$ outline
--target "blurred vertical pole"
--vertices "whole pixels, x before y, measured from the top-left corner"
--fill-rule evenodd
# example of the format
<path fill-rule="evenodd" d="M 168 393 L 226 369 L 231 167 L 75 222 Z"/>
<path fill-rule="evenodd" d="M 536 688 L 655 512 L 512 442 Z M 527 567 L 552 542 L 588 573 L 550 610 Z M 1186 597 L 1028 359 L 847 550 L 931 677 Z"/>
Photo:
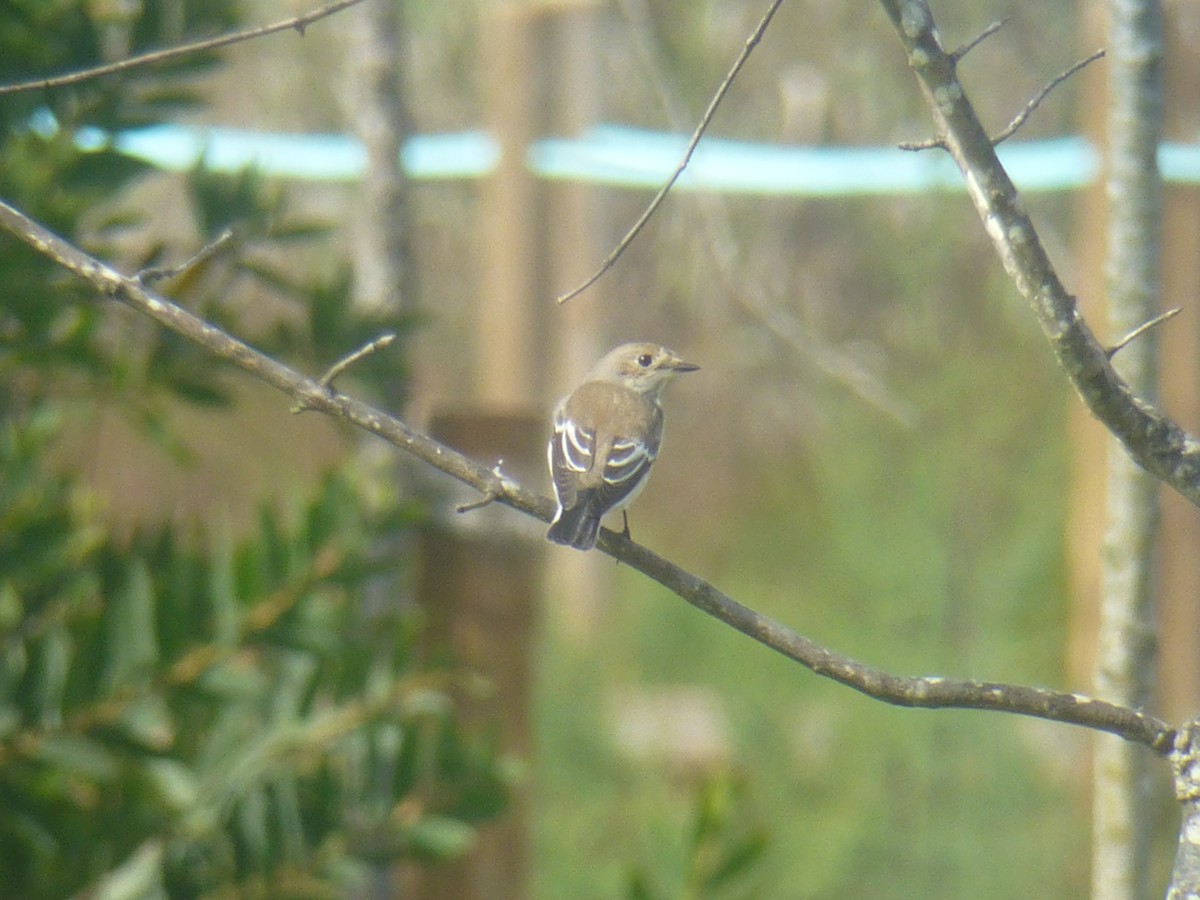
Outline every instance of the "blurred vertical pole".
<path fill-rule="evenodd" d="M 481 401 L 506 405 L 535 401 L 542 407 L 593 362 L 603 349 L 596 338 L 596 323 L 603 308 L 601 285 L 560 308 L 552 298 L 588 275 L 609 248 L 600 248 L 596 238 L 594 188 L 560 181 L 546 186 L 527 166 L 527 150 L 537 138 L 547 135 L 578 135 L 595 121 L 599 95 L 598 60 L 598 5 L 592 2 L 550 3 L 543 0 L 495 0 L 488 9 L 483 51 L 488 128 L 501 147 L 498 169 L 483 188 L 484 300 L 478 308 L 478 395 Z"/>
<path fill-rule="evenodd" d="M 451 511 L 452 501 L 444 497 L 422 538 L 418 597 L 430 620 L 426 644 L 436 655 L 449 657 L 453 667 L 467 678 L 454 690 L 457 721 L 466 733 L 477 739 L 495 737 L 501 752 L 525 763 L 533 754 L 531 698 L 535 635 L 545 551 L 537 523 L 495 504 L 461 514 Z M 432 900 L 504 900 L 529 896 L 529 801 L 525 785 L 517 784 L 510 804 L 498 818 L 479 824 L 475 842 L 465 856 L 446 863 L 420 866 L 406 896 Z M 505 474 L 529 485 L 543 466 L 543 439 L 538 418 L 507 411 L 493 412 L 466 406 L 436 414 L 430 428 L 432 436 L 478 460 L 502 459 Z M 454 500 L 478 499 L 464 492 Z"/>
<path fill-rule="evenodd" d="M 543 312 L 552 319 L 555 351 L 552 379 L 555 394 L 576 381 L 606 349 L 598 326 L 605 307 L 606 279 L 602 279 L 582 295 L 559 307 L 550 299 L 575 286 L 591 274 L 611 248 L 600 244 L 596 188 L 586 184 L 558 181 L 547 190 L 547 218 L 554 225 L 547 232 L 550 296 L 542 299 Z M 552 22 L 549 50 L 557 87 L 553 102 L 553 128 L 556 135 L 579 137 L 600 119 L 602 96 L 599 51 L 606 43 L 602 34 L 601 7 L 595 2 L 580 0 L 560 9 Z"/>
<path fill-rule="evenodd" d="M 1109 0 L 1107 139 L 1108 155 L 1106 190 L 1109 207 L 1105 274 L 1108 302 L 1108 333 L 1114 341 L 1157 315 L 1160 292 L 1162 193 L 1157 161 L 1163 118 L 1163 45 L 1162 12 L 1159 0 Z M 1159 515 L 1157 482 L 1134 464 L 1109 438 L 1106 527 L 1102 557 L 1100 621 L 1094 691 L 1104 699 L 1140 709 L 1150 707 L 1156 660 L 1157 613 L 1155 568 Z M 1137 900 L 1145 896 L 1150 829 L 1147 755 L 1143 749 L 1107 734 L 1095 737 L 1092 900 Z M 1157 393 L 1157 335 L 1153 330 L 1121 350 L 1114 363 L 1138 394 L 1153 399 Z"/>
<path fill-rule="evenodd" d="M 501 149 L 497 169 L 482 186 L 480 231 L 483 251 L 472 351 L 473 392 L 470 401 L 435 411 L 431 432 L 447 444 L 485 463 L 502 462 L 504 473 L 531 487 L 544 485 L 545 396 L 552 356 L 546 344 L 554 309 L 546 267 L 548 223 L 544 190 L 527 167 L 528 146 L 547 131 L 551 92 L 557 81 L 547 58 L 547 23 L 551 10 L 545 3 L 516 0 L 495 0 L 484 7 L 480 33 L 480 82 L 488 130 Z M 533 642 L 541 598 L 545 552 L 541 526 L 497 505 L 461 514 L 436 514 L 423 540 L 419 597 L 430 618 L 430 644 L 448 653 L 459 668 L 483 678 L 486 694 L 460 692 L 457 699 L 462 725 L 478 734 L 496 733 L 502 751 L 524 761 L 532 757 Z M 529 815 L 527 790 L 519 784 L 511 806 L 496 820 L 482 825 L 470 851 L 461 859 L 421 870 L 412 895 L 427 900 L 504 900 L 529 896 Z"/>
<path fill-rule="evenodd" d="M 607 337 L 600 325 L 606 310 L 606 277 L 561 307 L 551 299 L 585 280 L 612 248 L 601 244 L 600 234 L 611 234 L 599 221 L 598 189 L 590 185 L 559 181 L 547 186 L 547 218 L 553 225 L 547 234 L 549 293 L 542 301 L 543 312 L 552 325 L 553 362 L 550 389 L 544 398 L 547 422 L 551 405 L 605 352 Z M 555 135 L 579 136 L 601 118 L 602 87 L 600 49 L 611 44 L 602 33 L 605 22 L 600 4 L 584 0 L 560 7 L 550 29 L 550 58 L 557 87 L 553 102 L 553 126 Z M 557 550 L 551 554 L 547 580 L 553 628 L 574 640 L 585 643 L 599 623 L 601 610 L 614 578 L 614 566 L 599 554 Z"/>
<path fill-rule="evenodd" d="M 1200 320 L 1195 314 L 1200 293 L 1200 188 L 1179 182 L 1163 186 L 1162 309 L 1181 307 L 1185 314 L 1158 329 L 1161 404 L 1190 432 L 1200 430 Z M 1200 593 L 1200 511 L 1173 491 L 1160 488 L 1163 515 L 1160 530 L 1160 601 L 1158 713 L 1171 721 L 1189 718 L 1200 704 L 1200 607 L 1194 600 Z M 1071 577 L 1072 610 L 1068 654 L 1069 678 L 1080 683 L 1094 670 L 1101 573 L 1096 550 L 1104 534 L 1106 431 L 1080 404 L 1071 404 L 1072 481 L 1067 547 Z M 1190 140 L 1200 128 L 1200 111 L 1190 99 L 1200 94 L 1200 31 L 1194 23 L 1195 7 L 1171 4 L 1165 11 L 1165 139 Z M 1073 230 L 1077 275 L 1075 288 L 1088 321 L 1100 322 L 1105 314 L 1103 278 L 1107 211 L 1102 181 L 1083 192 Z M 1078 75 L 1084 86 L 1082 130 L 1097 148 L 1105 145 L 1106 66 L 1096 64 Z M 1079 5 L 1081 48 L 1088 51 L 1107 43 L 1103 5 L 1086 0 Z"/>
<path fill-rule="evenodd" d="M 1200 511 L 1173 491 L 1162 490 L 1160 667 L 1158 689 L 1160 714 L 1172 722 L 1191 718 L 1200 706 L 1200 605 L 1195 601 L 1200 594 Z M 1175 182 L 1164 189 L 1163 304 L 1165 308 L 1182 307 L 1184 314 L 1160 330 L 1162 405 L 1193 433 L 1200 429 L 1200 308 L 1200 187 Z M 1172 4 L 1166 8 L 1165 139 L 1192 141 L 1200 128 L 1200 112 L 1193 100 L 1200 95 L 1200 31 L 1196 30 L 1198 10 L 1194 4 Z"/>
<path fill-rule="evenodd" d="M 399 0 L 377 0 L 354 9 L 350 44 L 354 66 L 354 89 L 349 109 L 354 131 L 366 148 L 367 163 L 361 186 L 362 204 L 358 231 L 354 239 L 356 300 L 366 308 L 383 308 L 395 312 L 411 301 L 407 283 L 410 266 L 405 202 L 406 186 L 399 155 L 408 130 L 402 79 L 402 42 L 403 28 Z"/>
<path fill-rule="evenodd" d="M 396 312 L 412 305 L 408 232 L 406 179 L 400 165 L 400 150 L 409 130 L 403 80 L 403 25 L 399 0 L 378 0 L 358 6 L 346 17 L 349 85 L 345 106 L 352 129 L 366 149 L 366 162 L 352 244 L 355 301 L 362 309 Z M 411 595 L 410 587 L 395 573 L 378 578 L 362 600 L 364 617 L 370 620 L 398 615 L 403 605 L 397 599 Z M 358 459 L 374 469 L 375 478 L 406 481 L 404 462 L 397 463 L 395 452 L 376 441 L 359 444 Z M 394 897 L 396 873 L 381 865 L 365 899 Z M 405 387 L 398 378 L 385 389 L 384 401 L 388 409 L 402 411 Z M 377 648 L 384 658 L 390 658 L 392 647 Z M 390 773 L 374 772 L 370 777 L 386 779 Z"/>
<path fill-rule="evenodd" d="M 482 231 L 484 245 L 483 272 L 476 335 L 476 397 L 484 404 L 508 408 L 536 403 L 546 376 L 545 321 L 551 311 L 542 274 L 540 187 L 526 164 L 527 151 L 543 123 L 546 90 L 554 74 L 542 71 L 544 56 L 539 25 L 542 4 L 528 0 L 497 0 L 486 7 L 481 37 L 482 83 L 488 129 L 501 148 L 498 168 L 483 186 Z"/>

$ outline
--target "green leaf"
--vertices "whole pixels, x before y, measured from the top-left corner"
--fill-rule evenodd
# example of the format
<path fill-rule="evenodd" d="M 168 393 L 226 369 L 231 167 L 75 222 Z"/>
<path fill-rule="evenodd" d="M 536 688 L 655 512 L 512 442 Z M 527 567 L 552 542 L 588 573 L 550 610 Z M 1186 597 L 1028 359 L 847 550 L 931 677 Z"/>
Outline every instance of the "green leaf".
<path fill-rule="evenodd" d="M 4 579 L 0 584 L 0 634 L 10 632 L 18 626 L 22 618 L 22 606 L 13 582 L 9 579 Z"/>
<path fill-rule="evenodd" d="M 113 781 L 120 772 L 119 762 L 111 751 L 95 739 L 67 733 L 53 733 L 35 741 L 30 757 L 51 770 L 63 775 L 105 782 Z"/>
<path fill-rule="evenodd" d="M 236 836 L 242 852 L 247 858 L 247 862 L 258 870 L 268 869 L 275 861 L 271 849 L 268 825 L 269 820 L 267 799 L 264 789 L 254 785 L 242 793 L 237 804 L 236 820 Z"/>
<path fill-rule="evenodd" d="M 175 727 L 164 697 L 156 694 L 147 694 L 136 698 L 124 705 L 116 721 L 116 725 L 123 737 L 139 750 L 158 753 L 169 751 L 175 739 Z"/>
<path fill-rule="evenodd" d="M 106 690 L 112 692 L 122 687 L 140 683 L 153 669 L 158 659 L 158 648 L 156 630 L 154 586 L 143 559 L 137 558 L 132 561 L 124 582 L 111 597 L 105 614 L 108 664 L 105 679 Z"/>
<path fill-rule="evenodd" d="M 272 804 L 281 857 L 289 862 L 302 862 L 308 854 L 298 780 L 288 772 L 274 777 L 269 784 L 269 794 Z"/>
<path fill-rule="evenodd" d="M 460 856 L 469 848 L 475 839 L 476 831 L 472 826 L 460 820 L 444 816 L 432 815 L 422 819 L 405 829 L 404 836 L 412 851 L 420 858 L 431 860 L 445 860 Z"/>
<path fill-rule="evenodd" d="M 164 884 L 164 849 L 160 840 L 148 840 L 119 865 L 106 873 L 80 894 L 94 900 L 164 900 L 168 897 Z"/>
<path fill-rule="evenodd" d="M 261 669 L 248 667 L 239 661 L 215 664 L 205 669 L 195 683 L 196 688 L 208 696 L 229 704 L 236 700 L 244 701 L 257 700 L 271 689 L 272 682 Z"/>
<path fill-rule="evenodd" d="M 629 900 L 662 900 L 663 896 L 653 888 L 644 872 L 638 870 L 631 873 L 626 893 Z"/>
<path fill-rule="evenodd" d="M 25 680 L 20 689 L 19 699 L 23 706 L 27 720 L 41 724 L 51 724 L 60 722 L 69 666 L 71 640 L 65 628 L 53 627 L 39 640 L 29 643 L 30 661 L 25 673 Z"/>
<path fill-rule="evenodd" d="M 200 782 L 191 768 L 179 761 L 167 758 L 149 758 L 140 765 L 142 775 L 166 809 L 177 813 L 196 805 L 200 798 Z"/>
<path fill-rule="evenodd" d="M 751 872 L 756 865 L 762 860 L 769 845 L 769 839 L 765 832 L 759 832 L 727 848 L 718 864 L 703 878 L 703 885 L 707 891 L 714 891 L 725 886 L 730 882 Z"/>
<path fill-rule="evenodd" d="M 236 644 L 240 630 L 240 612 L 235 573 L 236 553 L 228 527 L 217 527 L 208 581 L 209 625 L 214 642 L 220 647 L 231 647 Z"/>

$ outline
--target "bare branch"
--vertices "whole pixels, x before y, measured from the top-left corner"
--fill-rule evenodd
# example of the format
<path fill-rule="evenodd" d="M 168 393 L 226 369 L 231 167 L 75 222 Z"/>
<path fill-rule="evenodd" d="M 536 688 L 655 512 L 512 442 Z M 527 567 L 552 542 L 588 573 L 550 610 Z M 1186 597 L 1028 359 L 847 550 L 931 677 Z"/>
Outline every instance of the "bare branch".
<path fill-rule="evenodd" d="M 460 504 L 454 508 L 457 513 L 462 514 L 480 509 L 493 503 L 498 499 L 498 495 L 493 489 L 488 489 L 480 499 L 466 503 Z"/>
<path fill-rule="evenodd" d="M 489 485 L 480 499 L 456 506 L 456 512 L 461 514 L 479 509 L 491 504 L 501 497 L 507 488 L 513 485 L 502 472 L 503 459 L 499 459 L 491 471 L 494 478 L 493 483 Z"/>
<path fill-rule="evenodd" d="M 285 30 L 294 29 L 302 36 L 308 25 L 358 3 L 363 0 L 339 0 L 326 6 L 309 13 L 265 26 L 258 27 L 148 53 L 100 66 L 93 67 L 54 77 L 8 85 L 0 85 L 0 96 L 26 91 L 51 89 L 79 83 L 87 80 L 208 50 L 215 49 Z"/>
<path fill-rule="evenodd" d="M 955 61 L 959 61 L 964 57 L 973 49 L 985 40 L 997 32 L 1009 22 L 1009 16 L 992 23 L 983 30 L 979 35 L 950 54 Z"/>
<path fill-rule="evenodd" d="M 172 279 L 202 264 L 222 250 L 233 237 L 233 229 L 225 228 L 218 237 L 182 263 L 172 266 L 150 267 L 140 271 L 133 276 L 144 285 L 150 285 L 157 281 Z"/>
<path fill-rule="evenodd" d="M 1146 398 L 1136 394 L 1115 369 L 1058 276 L 1010 178 L 998 160 L 993 142 L 982 126 L 955 71 L 954 59 L 941 47 L 926 0 L 882 0 L 934 115 L 936 125 L 964 179 L 968 193 L 1006 270 L 1029 305 L 1063 369 L 1090 410 L 1118 439 L 1134 461 L 1194 504 L 1200 505 L 1200 442 Z"/>
<path fill-rule="evenodd" d="M 929 138 L 921 141 L 909 141 L 901 142 L 897 144 L 898 149 L 909 151 L 920 151 L 934 149 L 948 150 L 949 148 L 944 138 Z"/>
<path fill-rule="evenodd" d="M 1054 78 L 1038 92 L 1006 127 L 990 139 L 994 147 L 1000 144 L 1015 134 L 1055 87 L 1089 64 L 1105 56 L 1105 51 L 1101 48 L 1089 56 L 1077 62 Z M 910 151 L 919 151 L 931 149 L 939 149 L 950 150 L 945 138 L 931 138 L 920 141 L 902 142 L 898 145 L 899 149 Z M 964 52 L 968 51 L 986 36 L 1003 24 L 1002 20 L 993 26 L 992 31 L 987 31 L 969 45 L 947 56 L 956 61 Z"/>
<path fill-rule="evenodd" d="M 1106 356 L 1111 359 L 1122 349 L 1151 329 L 1179 314 L 1183 309 L 1177 306 L 1157 316 L 1137 327 L 1115 344 L 1105 349 Z"/>
<path fill-rule="evenodd" d="M 335 363 L 320 379 L 320 383 L 326 386 L 332 386 L 334 380 L 351 365 L 372 354 L 391 345 L 396 340 L 396 334 L 392 332 L 386 332 Z"/>
<path fill-rule="evenodd" d="M 1025 122 L 1055 87 L 1088 65 L 1104 57 L 1105 49 L 1099 49 L 1089 56 L 1080 60 L 1054 78 L 1035 95 L 1009 124 L 1000 132 L 991 138 L 993 145 L 998 145 L 1012 136 Z"/>
<path fill-rule="evenodd" d="M 1008 23 L 1009 18 L 1005 17 L 992 23 L 973 39 L 949 54 L 950 58 L 956 63 L 982 42 L 997 32 Z M 933 149 L 948 149 L 946 142 L 943 138 L 930 138 L 919 141 L 905 141 L 898 144 L 898 149 L 915 152 Z"/>
<path fill-rule="evenodd" d="M 396 340 L 396 334 L 392 332 L 386 332 L 343 357 L 333 364 L 322 376 L 318 381 L 321 386 L 332 389 L 334 380 L 348 368 L 363 358 L 391 345 Z M 290 411 L 294 414 L 300 413 L 312 408 L 301 401 L 293 406 Z"/>
<path fill-rule="evenodd" d="M 1194 838 L 1200 831 L 1200 722 L 1192 721 L 1178 729 L 1169 754 L 1173 776 L 1175 796 L 1182 806 L 1182 820 L 1179 830 L 1178 846 L 1170 880 L 1169 898 L 1183 898 L 1200 896 L 1200 842 Z"/>
<path fill-rule="evenodd" d="M 718 107 L 747 60 L 750 54 L 760 41 L 776 11 L 782 5 L 782 0 L 772 0 L 768 9 L 745 43 L 739 55 L 715 93 L 685 149 L 683 157 L 671 175 L 636 222 L 631 227 L 597 270 L 582 283 L 557 298 L 557 303 L 562 304 L 583 292 L 597 281 L 613 266 L 656 211 L 687 166 L 698 144 L 715 114 Z"/>
<path fill-rule="evenodd" d="M 620 534 L 604 529 L 597 545 L 602 551 L 649 576 L 692 605 L 816 673 L 884 702 L 906 707 L 983 709 L 1037 717 L 1110 732 L 1165 754 L 1171 750 L 1176 732 L 1166 723 L 1143 713 L 1081 695 L 1007 684 L 894 675 L 866 665 L 820 645 L 739 603 L 702 580 Z M 163 326 L 282 391 L 305 406 L 349 422 L 388 441 L 485 495 L 546 523 L 556 507 L 549 498 L 527 491 L 500 473 L 498 465 L 491 470 L 414 429 L 398 419 L 305 376 L 245 344 L 68 243 L 7 204 L 0 202 L 0 226 L 108 295 L 149 316 Z"/>

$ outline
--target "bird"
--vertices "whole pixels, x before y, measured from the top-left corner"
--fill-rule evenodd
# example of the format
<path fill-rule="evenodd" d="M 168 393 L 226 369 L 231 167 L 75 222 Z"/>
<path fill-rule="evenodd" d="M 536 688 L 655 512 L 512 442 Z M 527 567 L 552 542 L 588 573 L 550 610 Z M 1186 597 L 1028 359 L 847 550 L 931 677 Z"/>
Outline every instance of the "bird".
<path fill-rule="evenodd" d="M 660 399 L 667 384 L 680 374 L 699 370 L 699 366 L 684 360 L 678 353 L 656 343 L 638 342 L 619 345 L 598 361 L 580 385 L 558 403 L 554 412 L 553 433 L 548 444 L 548 460 L 557 507 L 547 535 L 548 540 L 584 551 L 595 547 L 602 518 L 609 512 L 625 509 L 641 491 L 661 446 L 664 418 Z M 629 536 L 627 515 L 624 520 L 624 536 Z"/>

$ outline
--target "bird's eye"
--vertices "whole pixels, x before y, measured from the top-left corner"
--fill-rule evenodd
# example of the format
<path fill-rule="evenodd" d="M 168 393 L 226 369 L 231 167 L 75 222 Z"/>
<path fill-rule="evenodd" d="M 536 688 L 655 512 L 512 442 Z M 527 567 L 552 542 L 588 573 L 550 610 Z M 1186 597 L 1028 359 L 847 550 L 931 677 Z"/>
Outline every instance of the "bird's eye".
<path fill-rule="evenodd" d="M 645 353 L 638 356 L 637 361 L 638 365 L 644 368 L 649 368 L 653 360 L 653 355 Z"/>

